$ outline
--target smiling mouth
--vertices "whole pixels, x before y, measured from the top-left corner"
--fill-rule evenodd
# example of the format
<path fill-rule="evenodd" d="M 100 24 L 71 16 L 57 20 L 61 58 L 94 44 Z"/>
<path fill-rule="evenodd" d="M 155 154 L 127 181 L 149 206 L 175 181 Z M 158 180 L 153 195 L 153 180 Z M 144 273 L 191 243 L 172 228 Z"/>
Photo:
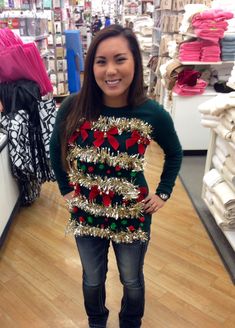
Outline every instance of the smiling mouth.
<path fill-rule="evenodd" d="M 118 84 L 121 80 L 122 79 L 118 79 L 114 80 L 106 80 L 105 83 L 110 86 L 114 86 Z"/>

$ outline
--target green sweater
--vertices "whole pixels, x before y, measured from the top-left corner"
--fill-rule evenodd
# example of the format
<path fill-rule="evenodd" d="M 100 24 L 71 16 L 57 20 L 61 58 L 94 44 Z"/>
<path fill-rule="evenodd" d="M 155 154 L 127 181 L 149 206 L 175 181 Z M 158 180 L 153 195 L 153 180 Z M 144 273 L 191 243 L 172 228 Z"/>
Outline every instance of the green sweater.
<path fill-rule="evenodd" d="M 165 153 L 163 169 L 158 186 L 156 186 L 156 193 L 162 192 L 170 195 L 180 168 L 182 157 L 182 150 L 171 117 L 159 104 L 152 100 L 147 100 L 144 104 L 131 109 L 127 106 L 119 108 L 111 108 L 104 105 L 97 121 L 90 122 L 86 121 L 74 133 L 68 142 L 68 150 L 69 172 L 64 171 L 61 163 L 60 146 L 60 124 L 70 107 L 74 95 L 70 95 L 62 104 L 58 113 L 50 144 L 51 161 L 62 196 L 74 190 L 74 196 L 68 203 L 71 214 L 67 230 L 72 232 L 76 235 L 87 235 L 110 239 L 116 242 L 130 243 L 136 240 L 148 241 L 151 221 L 151 215 L 144 213 L 142 200 L 148 195 L 148 187 L 143 173 L 144 155 L 145 151 L 151 139 L 157 142 Z"/>

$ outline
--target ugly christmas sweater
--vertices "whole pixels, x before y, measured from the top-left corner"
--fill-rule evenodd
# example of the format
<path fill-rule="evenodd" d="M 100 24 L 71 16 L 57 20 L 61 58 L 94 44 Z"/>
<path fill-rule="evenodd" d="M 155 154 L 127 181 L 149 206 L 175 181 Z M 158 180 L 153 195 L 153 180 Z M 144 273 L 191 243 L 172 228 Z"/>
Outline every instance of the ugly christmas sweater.
<path fill-rule="evenodd" d="M 131 243 L 136 240 L 145 241 L 149 239 L 151 215 L 144 212 L 143 200 L 148 194 L 148 187 L 143 173 L 144 155 L 147 147 L 152 139 L 158 143 L 165 153 L 163 170 L 156 190 L 156 194 L 161 192 L 170 195 L 180 168 L 182 157 L 182 150 L 170 115 L 158 104 L 152 100 L 148 100 L 141 105 L 134 108 L 125 107 L 117 108 L 103 106 L 99 118 L 95 121 L 84 121 L 80 127 L 76 130 L 68 141 L 68 155 L 69 171 L 65 172 L 62 166 L 60 154 L 60 124 L 71 105 L 74 95 L 71 95 L 63 102 L 58 113 L 50 145 L 51 161 L 62 196 L 74 190 L 74 197 L 67 202 L 71 215 L 67 228 L 68 231 L 80 236 L 92 236 L 110 239 L 115 242 Z M 157 155 L 155 161 L 158 161 Z"/>

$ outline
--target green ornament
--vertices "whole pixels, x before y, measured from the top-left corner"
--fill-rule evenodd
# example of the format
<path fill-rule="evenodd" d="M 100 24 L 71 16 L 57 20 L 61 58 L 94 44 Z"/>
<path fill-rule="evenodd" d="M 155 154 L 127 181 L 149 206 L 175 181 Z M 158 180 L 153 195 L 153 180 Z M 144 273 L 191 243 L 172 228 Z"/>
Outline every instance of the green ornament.
<path fill-rule="evenodd" d="M 130 175 L 132 176 L 130 177 L 135 177 L 137 173 L 138 172 L 132 171 Z"/>
<path fill-rule="evenodd" d="M 112 223 L 110 226 L 111 229 L 114 230 L 115 230 L 117 226 L 116 223 Z"/>
<path fill-rule="evenodd" d="M 122 225 L 126 225 L 127 224 L 127 220 L 122 220 L 121 223 Z"/>
<path fill-rule="evenodd" d="M 120 176 L 123 174 L 121 172 L 117 172 L 117 175 Z"/>
<path fill-rule="evenodd" d="M 87 218 L 88 223 L 93 223 L 93 217 L 89 216 Z"/>
<path fill-rule="evenodd" d="M 105 164 L 100 164 L 99 167 L 99 169 L 103 170 L 105 166 L 103 165 Z"/>
<path fill-rule="evenodd" d="M 87 166 L 83 165 L 81 166 L 81 170 L 86 171 L 86 167 Z"/>
<path fill-rule="evenodd" d="M 143 227 L 145 225 L 142 223 L 140 223 L 140 226 Z"/>

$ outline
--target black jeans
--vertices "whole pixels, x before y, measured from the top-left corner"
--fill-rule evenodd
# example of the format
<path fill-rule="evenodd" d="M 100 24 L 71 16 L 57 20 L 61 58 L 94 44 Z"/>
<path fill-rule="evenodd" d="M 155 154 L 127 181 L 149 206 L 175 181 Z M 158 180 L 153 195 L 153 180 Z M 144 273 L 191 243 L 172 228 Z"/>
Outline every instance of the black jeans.
<path fill-rule="evenodd" d="M 83 237 L 77 236 L 76 241 L 82 264 L 83 270 L 83 290 L 85 307 L 90 327 L 97 327 L 101 328 L 106 327 L 106 324 L 109 312 L 105 305 L 106 294 L 105 289 L 105 284 L 108 267 L 108 253 L 110 241 L 106 239 L 102 239 L 98 237 Z M 130 244 L 118 243 L 112 243 L 115 254 L 121 282 L 123 285 L 123 297 L 121 301 L 121 308 L 119 315 L 120 328 L 139 328 L 141 325 L 141 320 L 144 314 L 145 294 L 143 268 L 145 254 L 148 246 L 148 242 L 136 241 Z"/>

